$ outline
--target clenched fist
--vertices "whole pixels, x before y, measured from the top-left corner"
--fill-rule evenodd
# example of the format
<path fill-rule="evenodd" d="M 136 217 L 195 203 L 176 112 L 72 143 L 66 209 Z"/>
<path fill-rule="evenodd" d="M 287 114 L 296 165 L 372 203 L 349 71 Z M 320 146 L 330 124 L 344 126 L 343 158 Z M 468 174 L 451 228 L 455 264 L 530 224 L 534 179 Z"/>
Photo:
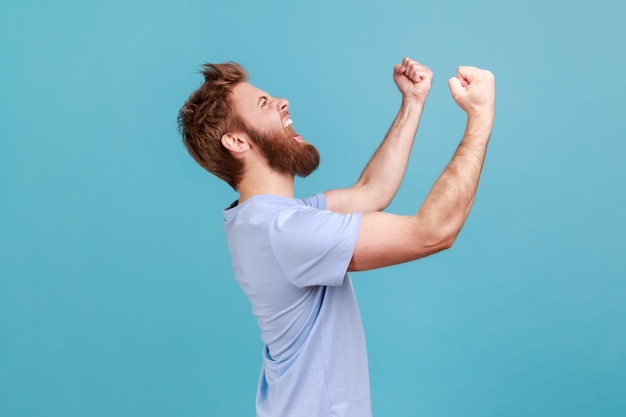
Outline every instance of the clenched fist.
<path fill-rule="evenodd" d="M 485 114 L 493 114 L 495 102 L 495 77 L 490 71 L 468 66 L 462 66 L 457 68 L 457 76 L 449 79 L 448 83 L 453 98 L 458 105 L 470 116 Z"/>
<path fill-rule="evenodd" d="M 423 102 L 425 101 L 431 87 L 433 75 L 430 69 L 416 61 L 409 58 L 404 58 L 401 64 L 394 65 L 394 73 L 393 78 L 404 99 L 414 99 Z"/>

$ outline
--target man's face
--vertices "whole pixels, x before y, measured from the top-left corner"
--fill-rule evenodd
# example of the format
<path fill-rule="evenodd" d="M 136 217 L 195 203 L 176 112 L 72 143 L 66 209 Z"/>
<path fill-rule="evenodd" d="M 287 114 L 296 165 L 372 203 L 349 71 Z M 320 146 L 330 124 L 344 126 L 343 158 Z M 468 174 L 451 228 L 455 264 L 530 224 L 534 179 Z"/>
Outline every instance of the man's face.
<path fill-rule="evenodd" d="M 248 83 L 239 83 L 233 89 L 233 99 L 235 106 L 235 110 L 246 126 L 247 133 L 252 141 L 261 151 L 268 161 L 270 166 L 280 172 L 305 177 L 315 170 L 319 164 L 319 153 L 313 145 L 305 142 L 301 136 L 296 133 L 292 126 L 292 121 L 288 110 L 289 104 L 286 99 L 273 98 L 264 91 L 259 89 Z"/>

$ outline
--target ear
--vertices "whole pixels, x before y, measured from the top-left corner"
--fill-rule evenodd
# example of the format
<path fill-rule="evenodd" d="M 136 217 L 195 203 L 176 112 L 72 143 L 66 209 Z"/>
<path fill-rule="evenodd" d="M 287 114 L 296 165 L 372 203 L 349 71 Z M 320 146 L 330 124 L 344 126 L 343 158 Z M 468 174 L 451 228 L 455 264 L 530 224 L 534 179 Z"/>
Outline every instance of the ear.
<path fill-rule="evenodd" d="M 241 154 L 246 151 L 250 149 L 249 137 L 245 134 L 240 132 L 230 132 L 223 135 L 221 139 L 222 145 L 228 150 L 236 154 Z"/>

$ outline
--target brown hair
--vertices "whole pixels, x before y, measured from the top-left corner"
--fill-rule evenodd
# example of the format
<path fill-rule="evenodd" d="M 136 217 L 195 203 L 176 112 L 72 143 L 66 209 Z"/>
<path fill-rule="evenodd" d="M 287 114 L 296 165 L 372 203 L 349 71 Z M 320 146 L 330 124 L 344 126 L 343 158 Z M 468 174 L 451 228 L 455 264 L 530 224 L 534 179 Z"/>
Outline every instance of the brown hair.
<path fill-rule="evenodd" d="M 243 175 L 244 165 L 233 156 L 221 143 L 221 137 L 232 130 L 242 127 L 242 122 L 237 116 L 231 99 L 232 89 L 238 83 L 247 81 L 248 75 L 244 68 L 233 62 L 218 64 L 204 64 L 201 72 L 204 76 L 205 80 L 202 86 L 192 94 L 180 110 L 177 118 L 179 131 L 182 137 L 183 142 L 191 156 L 205 169 L 228 183 L 235 190 Z"/>

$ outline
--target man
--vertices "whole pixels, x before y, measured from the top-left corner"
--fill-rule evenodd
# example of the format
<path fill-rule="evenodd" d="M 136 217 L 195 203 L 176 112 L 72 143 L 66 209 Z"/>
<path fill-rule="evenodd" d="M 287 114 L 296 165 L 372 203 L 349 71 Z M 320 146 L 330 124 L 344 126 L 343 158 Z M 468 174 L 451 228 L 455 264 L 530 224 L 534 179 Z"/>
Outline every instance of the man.
<path fill-rule="evenodd" d="M 179 126 L 187 149 L 199 164 L 231 185 L 239 194 L 239 199 L 224 211 L 224 225 L 235 276 L 252 305 L 265 345 L 257 395 L 257 417 L 371 416 L 366 349 L 361 320 L 348 271 L 368 270 L 418 259 L 451 247 L 468 215 L 474 199 L 494 119 L 495 83 L 491 72 L 471 67 L 459 67 L 449 84 L 453 99 L 467 114 L 467 126 L 458 149 L 415 215 L 401 216 L 380 212 L 390 203 L 402 180 L 425 101 L 431 87 L 432 73 L 427 67 L 406 57 L 402 63 L 394 66 L 393 78 L 402 95 L 400 110 L 385 138 L 353 187 L 332 190 L 304 199 L 294 199 L 294 176 L 307 176 L 318 167 L 318 151 L 294 130 L 287 100 L 276 98 L 248 83 L 246 71 L 235 63 L 204 65 L 205 82 L 189 99 L 179 113 Z"/>

